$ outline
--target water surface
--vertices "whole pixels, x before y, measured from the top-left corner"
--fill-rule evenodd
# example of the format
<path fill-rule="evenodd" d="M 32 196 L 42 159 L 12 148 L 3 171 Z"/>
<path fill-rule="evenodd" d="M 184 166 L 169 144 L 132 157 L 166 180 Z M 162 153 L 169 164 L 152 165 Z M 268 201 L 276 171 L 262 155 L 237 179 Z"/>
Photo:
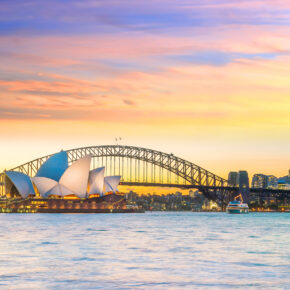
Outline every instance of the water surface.
<path fill-rule="evenodd" d="M 251 213 L 247 215 L 229 215 L 225 213 L 206 213 L 178 212 L 172 213 L 157 212 L 142 214 L 0 214 L 0 289 L 7 289 L 200 289 L 241 288 L 290 289 L 290 213 Z"/>

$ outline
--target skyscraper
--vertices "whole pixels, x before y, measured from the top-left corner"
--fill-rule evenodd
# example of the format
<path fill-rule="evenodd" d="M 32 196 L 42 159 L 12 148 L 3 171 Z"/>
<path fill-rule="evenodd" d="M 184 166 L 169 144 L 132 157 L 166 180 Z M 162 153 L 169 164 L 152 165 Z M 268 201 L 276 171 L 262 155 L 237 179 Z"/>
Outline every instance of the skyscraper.
<path fill-rule="evenodd" d="M 238 172 L 229 172 L 228 179 L 228 185 L 231 186 L 235 187 L 238 186 Z"/>
<path fill-rule="evenodd" d="M 240 194 L 242 194 L 243 200 L 245 203 L 249 203 L 250 195 L 249 187 L 249 183 L 248 172 L 246 171 L 239 171 L 238 175 L 238 179 L 239 189 Z"/>

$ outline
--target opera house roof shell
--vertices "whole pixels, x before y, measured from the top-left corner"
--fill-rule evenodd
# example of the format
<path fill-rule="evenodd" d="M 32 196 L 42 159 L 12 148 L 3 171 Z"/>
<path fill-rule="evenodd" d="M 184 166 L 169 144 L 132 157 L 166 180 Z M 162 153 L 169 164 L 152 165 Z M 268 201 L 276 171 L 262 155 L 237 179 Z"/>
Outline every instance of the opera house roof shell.
<path fill-rule="evenodd" d="M 51 195 L 63 196 L 74 195 L 81 198 L 85 198 L 92 194 L 98 194 L 102 196 L 106 193 L 110 192 L 114 193 L 118 191 L 118 186 L 120 182 L 121 176 L 109 176 L 105 177 L 105 167 L 97 168 L 90 171 L 91 156 L 89 155 L 76 161 L 70 166 L 68 166 L 68 159 L 66 151 L 62 151 L 53 155 L 43 163 L 34 177 L 30 177 L 20 172 L 14 171 L 6 171 L 7 183 L 6 192 L 12 190 L 14 186 L 21 197 L 26 198 L 30 195 L 35 195 L 37 191 L 42 197 L 47 197 Z"/>
<path fill-rule="evenodd" d="M 6 191 L 10 191 L 14 185 L 17 190 L 21 195 L 24 198 L 28 197 L 31 194 L 35 194 L 34 188 L 32 183 L 31 178 L 23 173 L 15 171 L 6 171 L 6 175 L 9 179 L 9 180 L 5 182 L 6 190 Z"/>

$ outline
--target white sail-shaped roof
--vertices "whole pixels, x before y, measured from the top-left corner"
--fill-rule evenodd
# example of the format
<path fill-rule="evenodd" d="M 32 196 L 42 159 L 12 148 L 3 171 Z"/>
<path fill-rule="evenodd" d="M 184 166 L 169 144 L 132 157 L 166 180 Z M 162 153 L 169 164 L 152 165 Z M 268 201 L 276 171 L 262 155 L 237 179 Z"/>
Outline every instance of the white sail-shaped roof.
<path fill-rule="evenodd" d="M 66 152 L 65 151 L 61 151 L 61 152 L 55 154 L 48 158 L 46 162 L 43 163 L 36 174 L 36 177 L 44 177 L 52 179 L 58 182 L 65 171 L 68 167 L 68 157 Z"/>
<path fill-rule="evenodd" d="M 6 174 L 17 189 L 20 195 L 24 198 L 28 197 L 29 194 L 35 195 L 35 191 L 34 190 L 33 185 L 29 176 L 20 172 L 14 171 L 5 171 Z"/>
<path fill-rule="evenodd" d="M 108 176 L 104 178 L 105 188 L 105 193 L 108 192 L 112 192 L 114 193 L 118 191 L 118 186 L 120 182 L 121 176 Z"/>
<path fill-rule="evenodd" d="M 50 195 L 58 195 L 63 196 L 70 195 L 74 194 L 82 198 L 86 197 L 86 193 L 88 182 L 89 172 L 90 168 L 91 156 L 87 156 L 76 161 L 69 167 L 65 170 L 63 174 L 60 178 L 58 182 L 53 179 L 42 177 L 37 176 L 33 178 L 33 181 L 42 196 L 46 197 Z"/>
<path fill-rule="evenodd" d="M 47 197 L 51 195 L 53 195 L 62 196 L 62 192 L 60 187 L 58 182 L 56 186 L 55 186 L 43 195 L 43 197 Z"/>
<path fill-rule="evenodd" d="M 97 168 L 90 171 L 89 176 L 89 189 L 88 194 L 97 194 L 95 193 L 102 195 L 103 193 L 104 183 L 104 179 L 105 167 L 100 167 L 102 168 Z"/>
<path fill-rule="evenodd" d="M 78 160 L 71 165 L 64 173 L 61 177 L 59 181 L 60 184 L 64 186 L 72 192 L 78 196 L 82 198 L 86 197 L 86 193 L 87 189 L 89 174 L 91 158 L 91 156 L 87 156 Z"/>
<path fill-rule="evenodd" d="M 50 195 L 57 195 L 62 196 L 71 195 L 75 195 L 79 196 L 74 192 L 73 192 L 65 186 L 59 183 L 58 184 L 48 191 L 44 196 L 45 197 L 49 196 Z"/>
<path fill-rule="evenodd" d="M 54 187 L 58 184 L 58 182 L 52 179 L 44 177 L 33 177 L 32 180 L 35 185 L 36 186 L 38 190 L 40 195 L 44 197 L 47 196 L 47 192 L 48 192 Z"/>

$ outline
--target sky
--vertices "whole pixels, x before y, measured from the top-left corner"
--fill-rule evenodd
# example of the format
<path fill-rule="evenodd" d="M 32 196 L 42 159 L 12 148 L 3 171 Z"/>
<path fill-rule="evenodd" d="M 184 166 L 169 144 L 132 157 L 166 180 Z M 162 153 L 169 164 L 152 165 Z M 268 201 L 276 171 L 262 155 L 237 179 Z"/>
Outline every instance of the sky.
<path fill-rule="evenodd" d="M 237 0 L 121 0 L 64 0 L 60 1 L 24 0 L 0 0 L 0 171 L 12 168 L 26 162 L 61 150 L 85 146 L 115 144 L 115 137 L 122 137 L 121 144 L 139 146 L 171 153 L 205 168 L 225 178 L 231 170 L 248 170 L 250 175 L 256 173 L 273 174 L 279 177 L 287 174 L 290 164 L 290 0 Z"/>

